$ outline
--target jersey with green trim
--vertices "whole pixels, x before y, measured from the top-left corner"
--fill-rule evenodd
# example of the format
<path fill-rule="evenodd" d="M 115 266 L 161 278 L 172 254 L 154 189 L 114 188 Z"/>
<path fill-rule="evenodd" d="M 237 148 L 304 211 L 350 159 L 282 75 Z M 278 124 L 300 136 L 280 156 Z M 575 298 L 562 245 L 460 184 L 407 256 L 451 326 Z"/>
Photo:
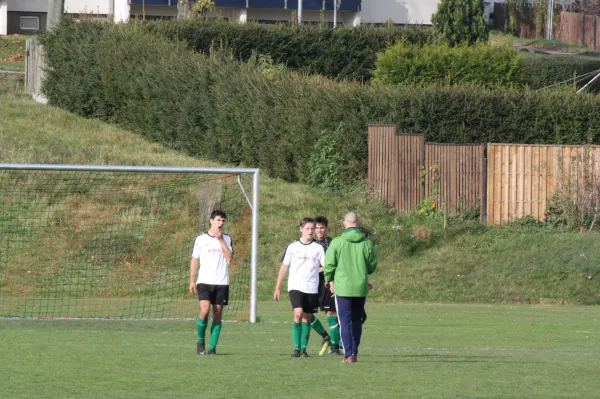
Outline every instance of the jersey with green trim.
<path fill-rule="evenodd" d="M 228 263 L 223 253 L 219 240 L 207 233 L 203 233 L 195 239 L 192 257 L 199 259 L 200 264 L 198 273 L 197 284 L 222 285 L 229 285 Z M 227 234 L 222 234 L 227 247 L 233 252 L 231 237 Z"/>
<path fill-rule="evenodd" d="M 282 264 L 289 266 L 288 291 L 297 290 L 304 293 L 313 294 L 318 293 L 319 275 L 319 268 L 324 265 L 324 259 L 325 253 L 322 246 L 314 241 L 308 244 L 304 244 L 300 240 L 296 240 L 288 245 L 284 253 Z"/>

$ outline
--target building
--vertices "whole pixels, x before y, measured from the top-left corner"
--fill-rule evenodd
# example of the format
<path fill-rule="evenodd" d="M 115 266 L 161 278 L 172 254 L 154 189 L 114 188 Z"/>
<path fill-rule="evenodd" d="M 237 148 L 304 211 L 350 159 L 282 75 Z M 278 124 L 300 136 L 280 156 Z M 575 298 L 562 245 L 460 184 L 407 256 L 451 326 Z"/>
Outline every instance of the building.
<path fill-rule="evenodd" d="M 321 22 L 333 23 L 335 18 L 336 23 L 356 25 L 362 23 L 380 24 L 390 21 L 396 24 L 418 24 L 431 25 L 431 15 L 437 10 L 438 0 L 302 0 L 302 22 L 315 23 Z M 65 12 L 73 15 L 89 14 L 112 19 L 117 22 L 125 21 L 131 18 L 172 18 L 177 16 L 177 0 L 65 0 Z M 265 23 L 271 23 L 294 20 L 298 15 L 298 0 L 214 0 L 216 6 L 209 16 L 217 16 L 240 22 L 255 20 Z M 46 27 L 47 0 L 0 0 L 0 35 L 13 34 L 36 34 L 42 32 Z M 493 3 L 504 0 L 486 1 L 486 12 L 489 17 L 493 9 Z M 337 1 L 339 10 L 334 14 L 334 4 Z"/>
<path fill-rule="evenodd" d="M 356 25 L 362 23 L 383 23 L 390 21 L 396 24 L 431 24 L 430 19 L 437 6 L 438 0 L 302 0 L 302 22 L 316 23 L 320 22 L 333 23 L 335 18 L 337 23 Z M 65 12 L 71 14 L 89 14 L 113 19 L 118 22 L 137 17 L 144 18 L 171 18 L 177 16 L 177 0 L 65 0 Z M 252 20 L 268 23 L 293 20 L 297 18 L 299 0 L 215 0 L 216 8 L 208 15 L 221 17 L 241 22 Z M 47 0 L 0 0 L 0 34 L 37 34 L 44 30 L 46 25 Z M 338 1 L 338 12 L 334 14 L 334 1 Z"/>

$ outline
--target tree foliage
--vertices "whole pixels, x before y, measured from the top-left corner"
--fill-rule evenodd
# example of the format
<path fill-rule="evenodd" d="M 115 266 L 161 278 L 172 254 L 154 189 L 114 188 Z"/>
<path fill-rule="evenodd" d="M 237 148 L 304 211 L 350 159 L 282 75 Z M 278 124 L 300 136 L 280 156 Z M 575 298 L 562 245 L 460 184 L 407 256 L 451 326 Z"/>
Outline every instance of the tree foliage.
<path fill-rule="evenodd" d="M 484 8 L 484 4 L 482 0 L 442 0 L 438 5 L 438 11 L 432 15 L 432 23 L 434 27 L 434 31 L 437 39 L 452 46 L 463 44 L 471 45 L 481 41 L 487 41 L 488 37 L 488 30 Z"/>

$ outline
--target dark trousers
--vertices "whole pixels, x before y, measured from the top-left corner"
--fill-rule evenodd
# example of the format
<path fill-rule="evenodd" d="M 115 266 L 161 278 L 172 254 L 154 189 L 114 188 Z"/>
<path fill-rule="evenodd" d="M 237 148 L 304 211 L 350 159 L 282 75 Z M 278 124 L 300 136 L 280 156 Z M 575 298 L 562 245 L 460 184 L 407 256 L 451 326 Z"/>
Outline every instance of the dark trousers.
<path fill-rule="evenodd" d="M 362 319 L 364 312 L 366 297 L 344 297 L 336 295 L 336 305 L 340 328 L 342 343 L 346 357 L 354 354 L 358 354 L 358 346 L 359 348 L 362 332 Z"/>

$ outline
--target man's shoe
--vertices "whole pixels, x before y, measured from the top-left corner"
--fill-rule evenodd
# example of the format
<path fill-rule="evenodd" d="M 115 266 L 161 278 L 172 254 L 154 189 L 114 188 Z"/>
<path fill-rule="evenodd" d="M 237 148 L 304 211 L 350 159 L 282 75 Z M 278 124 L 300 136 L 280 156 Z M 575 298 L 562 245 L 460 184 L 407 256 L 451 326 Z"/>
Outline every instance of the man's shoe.
<path fill-rule="evenodd" d="M 197 354 L 200 355 L 204 355 L 205 353 L 205 343 L 197 343 Z"/>
<path fill-rule="evenodd" d="M 341 354 L 340 350 L 339 345 L 332 345 L 329 350 L 328 353 L 329 356 L 337 356 L 341 355 Z"/>
<path fill-rule="evenodd" d="M 327 335 L 323 337 L 322 347 L 319 353 L 319 356 L 322 356 L 326 354 L 331 345 L 331 341 L 329 335 Z"/>
<path fill-rule="evenodd" d="M 352 363 L 352 356 L 347 356 L 349 357 L 345 357 L 342 359 L 342 363 Z"/>
<path fill-rule="evenodd" d="M 352 363 L 356 363 L 357 361 L 357 354 L 352 354 L 351 359 Z"/>
<path fill-rule="evenodd" d="M 208 349 L 210 350 L 206 353 L 209 355 L 216 355 L 216 349 Z"/>
<path fill-rule="evenodd" d="M 298 349 L 294 349 L 293 353 L 291 355 L 292 358 L 299 358 L 301 355 L 301 351 Z"/>
<path fill-rule="evenodd" d="M 305 351 L 301 353 L 301 357 L 304 358 L 308 358 L 310 357 L 306 351 Z"/>

